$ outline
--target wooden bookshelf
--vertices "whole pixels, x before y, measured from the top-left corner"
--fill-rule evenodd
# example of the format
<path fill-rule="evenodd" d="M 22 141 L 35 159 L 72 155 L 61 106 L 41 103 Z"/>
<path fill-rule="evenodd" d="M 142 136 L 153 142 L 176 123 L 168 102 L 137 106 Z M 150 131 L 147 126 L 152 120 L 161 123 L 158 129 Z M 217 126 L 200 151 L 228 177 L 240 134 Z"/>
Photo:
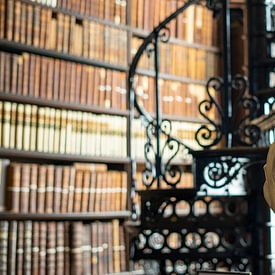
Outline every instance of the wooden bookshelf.
<path fill-rule="evenodd" d="M 6 51 L 16 53 L 21 53 L 25 52 L 53 58 L 72 62 L 104 68 L 123 72 L 127 72 L 128 68 L 124 66 L 119 65 L 115 65 L 108 63 L 96 60 L 88 59 L 88 58 L 75 55 L 69 54 L 64 53 L 53 50 L 44 49 L 24 44 L 12 41 L 9 41 L 4 39 L 0 39 L 0 49 Z"/>
<path fill-rule="evenodd" d="M 71 164 L 76 162 L 89 163 L 103 163 L 124 166 L 129 165 L 131 161 L 129 157 L 122 158 L 114 157 L 89 156 L 85 156 L 70 154 L 61 154 L 49 153 L 39 152 L 27 151 L 12 149 L 0 148 L 0 158 L 7 158 L 11 160 L 29 162 L 49 163 L 58 164 Z"/>
<path fill-rule="evenodd" d="M 130 111 L 128 110 L 123 111 L 118 109 L 109 108 L 109 109 L 103 107 L 97 106 L 86 105 L 74 103 L 60 101 L 56 101 L 38 98 L 38 97 L 29 96 L 25 96 L 16 94 L 12 94 L 8 92 L 0 92 L 0 100 L 6 101 L 10 101 L 18 103 L 29 104 L 33 104 L 42 107 L 50 107 L 58 109 L 73 110 L 78 111 L 89 112 L 97 114 L 101 114 L 112 115 L 127 117 L 130 115 Z"/>
<path fill-rule="evenodd" d="M 0 220 L 13 221 L 11 220 L 22 221 L 87 221 L 85 222 L 97 220 L 101 221 L 115 219 L 120 219 L 122 220 L 130 218 L 131 212 L 129 211 L 110 211 L 108 212 L 95 212 L 89 213 L 91 212 L 71 213 L 22 213 L 4 212 L 0 212 Z"/>

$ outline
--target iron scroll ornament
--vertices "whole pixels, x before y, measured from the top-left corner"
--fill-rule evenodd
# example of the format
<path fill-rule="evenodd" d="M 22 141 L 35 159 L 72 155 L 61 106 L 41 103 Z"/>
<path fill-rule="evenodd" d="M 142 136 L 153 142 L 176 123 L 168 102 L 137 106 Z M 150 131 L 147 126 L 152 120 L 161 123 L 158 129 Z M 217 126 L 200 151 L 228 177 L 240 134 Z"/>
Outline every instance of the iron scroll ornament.
<path fill-rule="evenodd" d="M 195 139 L 200 146 L 206 149 L 217 145 L 227 133 L 232 134 L 233 142 L 239 145 L 250 146 L 257 145 L 261 137 L 261 130 L 257 125 L 252 122 L 254 116 L 259 111 L 260 105 L 257 97 L 248 95 L 246 92 L 248 87 L 246 78 L 241 75 L 236 75 L 230 84 L 235 95 L 236 101 L 233 107 L 233 112 L 234 116 L 230 118 L 230 124 L 229 129 L 223 127 L 226 117 L 223 111 L 222 107 L 216 99 L 213 93 L 222 94 L 224 86 L 223 78 L 213 77 L 208 80 L 206 87 L 206 91 L 208 98 L 202 101 L 199 105 L 199 111 L 201 115 L 208 122 L 202 125 L 197 131 L 195 135 Z M 217 112 L 217 116 L 221 120 L 217 122 L 210 117 L 213 117 L 213 112 Z M 238 121 L 240 112 L 244 113 L 243 117 Z"/>
<path fill-rule="evenodd" d="M 183 6 L 178 9 L 158 25 L 144 40 L 133 59 L 129 70 L 128 79 L 128 83 L 130 98 L 130 105 L 135 108 L 145 124 L 146 130 L 146 142 L 144 151 L 146 164 L 143 173 L 143 184 L 149 189 L 157 180 L 158 187 L 160 187 L 160 182 L 163 181 L 174 189 L 181 180 L 182 170 L 179 166 L 173 164 L 173 160 L 182 146 L 188 153 L 192 154 L 193 149 L 171 135 L 171 122 L 161 119 L 159 102 L 158 86 L 159 74 L 158 45 L 160 42 L 167 43 L 170 37 L 170 30 L 167 26 L 167 24 L 177 17 L 181 13 L 191 6 L 197 4 L 204 2 L 206 6 L 216 12 L 223 6 L 217 3 L 221 1 L 211 1 L 189 0 L 183 4 Z M 154 118 L 139 104 L 134 85 L 134 78 L 136 74 L 138 63 L 144 53 L 147 53 L 148 58 L 154 57 L 155 80 L 156 98 L 156 118 Z M 169 151 L 168 156 L 169 154 L 168 160 L 164 160 L 162 157 L 165 151 Z M 160 144 L 160 136 L 163 136 L 165 140 L 164 144 Z M 165 131 L 165 125 L 169 125 L 170 131 Z"/>

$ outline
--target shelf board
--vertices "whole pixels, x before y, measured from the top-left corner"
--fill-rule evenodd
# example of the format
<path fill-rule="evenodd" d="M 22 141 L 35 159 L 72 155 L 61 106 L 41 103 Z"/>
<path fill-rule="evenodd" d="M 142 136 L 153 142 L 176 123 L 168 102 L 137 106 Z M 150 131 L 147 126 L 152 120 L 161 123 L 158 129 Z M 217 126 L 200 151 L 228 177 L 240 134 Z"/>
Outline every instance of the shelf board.
<path fill-rule="evenodd" d="M 272 97 L 272 96 L 275 97 L 275 87 L 269 87 L 271 88 L 261 89 L 256 91 L 255 94 L 257 96 Z"/>
<path fill-rule="evenodd" d="M 52 58 L 55 58 L 77 63 L 94 66 L 118 71 L 127 72 L 128 70 L 128 66 L 110 64 L 110 63 L 100 61 L 84 57 L 66 53 L 58 52 L 54 50 L 44 49 L 12 41 L 9 41 L 5 39 L 0 39 L 0 49 L 6 51 L 10 52 L 19 53 L 25 52 L 44 56 Z"/>
<path fill-rule="evenodd" d="M 98 163 L 109 164 L 122 165 L 126 165 L 130 163 L 130 157 L 115 157 L 93 156 L 84 156 L 72 154 L 50 153 L 30 151 L 26 151 L 13 149 L 0 148 L 0 158 L 7 158 L 13 160 L 18 160 L 31 162 L 46 163 L 52 163 L 57 164 L 81 162 L 84 163 Z"/>
<path fill-rule="evenodd" d="M 210 46 L 205 45 L 197 43 L 189 42 L 185 40 L 173 37 L 170 37 L 169 39 L 169 43 L 180 45 L 188 47 L 193 48 L 204 50 L 210 52 L 216 53 L 220 53 L 220 49 L 218 47 Z M 145 30 L 136 28 L 131 28 L 133 35 L 143 38 L 147 37 L 150 33 L 150 32 Z"/>
<path fill-rule="evenodd" d="M 191 161 L 184 160 L 180 161 L 181 160 L 175 160 L 177 161 L 173 161 L 169 164 L 179 166 L 191 166 L 193 162 Z M 145 165 L 146 161 L 145 159 L 139 159 L 141 158 L 134 160 L 135 161 L 137 165 Z M 165 160 L 162 161 L 165 163 Z"/>
<path fill-rule="evenodd" d="M 28 0 L 21 0 L 21 2 L 31 5 L 35 6 L 39 6 L 47 8 L 51 8 L 54 12 L 58 13 L 62 13 L 68 15 L 76 17 L 78 20 L 82 20 L 85 19 L 91 21 L 97 22 L 97 23 L 105 25 L 126 31 L 129 30 L 129 26 L 121 24 L 118 24 L 113 21 L 104 19 L 95 16 L 80 14 L 82 13 L 75 12 L 67 9 L 56 7 L 52 7 L 51 5 L 47 5 L 40 3 L 35 2 Z"/>
<path fill-rule="evenodd" d="M 87 221 L 100 220 L 121 219 L 126 219 L 130 217 L 131 213 L 130 211 L 116 211 L 98 212 L 88 213 L 90 212 L 76 213 L 18 213 L 10 212 L 6 211 L 8 212 L 0 212 L 0 220 L 5 220 L 9 221 L 13 220 L 24 221 L 28 220 L 37 221 Z"/>
<path fill-rule="evenodd" d="M 82 104 L 59 101 L 50 100 L 39 98 L 38 98 L 31 96 L 26 96 L 8 93 L 9 92 L 0 92 L 0 100 L 12 101 L 13 102 L 27 104 L 32 104 L 37 105 L 43 107 L 50 107 L 60 109 L 73 110 L 77 111 L 90 112 L 100 114 L 114 115 L 127 117 L 131 114 L 129 110 L 121 111 L 123 110 L 113 109 L 112 108 L 108 109 L 103 107 L 90 105 L 84 105 Z"/>
<path fill-rule="evenodd" d="M 207 81 L 193 79 L 185 77 L 160 72 L 159 74 L 159 78 L 166 80 L 177 81 L 182 83 L 191 84 L 206 85 Z M 137 74 L 143 75 L 151 77 L 155 77 L 155 72 L 151 70 L 144 69 L 138 68 L 136 71 Z"/>

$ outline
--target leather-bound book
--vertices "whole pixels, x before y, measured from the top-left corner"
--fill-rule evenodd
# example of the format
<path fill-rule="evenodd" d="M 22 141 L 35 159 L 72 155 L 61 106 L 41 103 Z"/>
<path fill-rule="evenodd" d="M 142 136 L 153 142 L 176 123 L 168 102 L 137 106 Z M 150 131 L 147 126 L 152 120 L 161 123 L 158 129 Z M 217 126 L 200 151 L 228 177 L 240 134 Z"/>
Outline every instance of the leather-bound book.
<path fill-rule="evenodd" d="M 44 213 L 45 211 L 45 202 L 46 186 L 46 182 L 47 166 L 45 165 L 40 165 L 38 171 L 38 180 L 37 199 L 37 212 L 40 213 Z"/>
<path fill-rule="evenodd" d="M 55 274 L 58 275 L 63 275 L 65 270 L 64 269 L 65 259 L 64 255 L 65 257 L 65 226 L 64 222 L 57 222 L 56 225 L 56 257 Z"/>
<path fill-rule="evenodd" d="M 9 225 L 8 221 L 0 221 L 0 274 L 7 275 L 8 275 L 8 253 L 8 241 L 9 229 Z"/>
<path fill-rule="evenodd" d="M 8 258 L 7 267 L 8 267 L 7 271 L 9 275 L 16 275 L 16 260 L 17 238 L 17 232 L 18 222 L 16 221 L 10 221 L 8 227 Z"/>
<path fill-rule="evenodd" d="M 46 259 L 47 251 L 47 236 L 49 235 L 47 231 L 47 222 L 40 222 L 39 225 L 39 273 L 37 274 L 42 275 L 46 275 L 47 265 Z"/>
<path fill-rule="evenodd" d="M 67 166 L 64 166 L 62 170 L 62 188 L 61 199 L 61 203 L 60 212 L 65 213 L 63 212 L 67 212 L 68 208 L 68 197 L 69 193 L 70 175 L 70 171 L 71 167 Z"/>
<path fill-rule="evenodd" d="M 71 224 L 71 234 L 72 232 L 71 239 L 71 275 L 78 274 L 82 274 L 83 263 L 82 246 L 83 230 L 83 226 L 82 222 L 75 222 Z"/>
<path fill-rule="evenodd" d="M 82 190 L 81 207 L 81 212 L 88 212 L 88 206 L 89 194 L 90 188 L 89 190 L 90 180 L 90 176 L 91 172 L 88 166 L 84 171 L 83 174 L 83 183 Z"/>
<path fill-rule="evenodd" d="M 33 36 L 33 13 L 34 15 L 33 9 L 33 5 L 27 5 L 26 8 L 26 18 L 27 20 L 23 23 L 26 24 L 26 44 L 31 45 L 32 45 L 33 39 L 32 34 Z"/>
<path fill-rule="evenodd" d="M 74 208 L 74 199 L 76 184 L 76 171 L 75 167 L 71 167 L 70 170 L 69 190 L 68 197 L 68 201 L 67 210 L 69 213 L 73 212 Z"/>
<path fill-rule="evenodd" d="M 70 236 L 71 238 L 70 223 L 68 222 L 64 222 L 64 274 L 70 274 L 71 265 L 70 252 Z"/>
<path fill-rule="evenodd" d="M 80 212 L 81 208 L 81 199 L 82 195 L 83 177 L 83 169 L 80 167 L 76 167 L 75 185 L 74 196 L 73 202 L 74 200 L 73 212 Z"/>
<path fill-rule="evenodd" d="M 119 236 L 119 221 L 117 220 L 113 220 L 112 222 L 113 246 L 113 258 L 114 268 L 114 272 L 120 272 L 120 254 L 119 247 L 120 243 Z"/>
<path fill-rule="evenodd" d="M 46 186 L 45 203 L 45 212 L 50 213 L 54 212 L 53 211 L 54 187 L 54 167 L 53 165 L 49 165 L 47 166 L 46 179 Z"/>
<path fill-rule="evenodd" d="M 5 38 L 5 23 L 6 17 L 5 19 L 6 15 L 6 6 L 5 2 L 7 1 L 3 0 L 0 0 L 0 38 L 3 39 Z"/>
<path fill-rule="evenodd" d="M 29 210 L 29 201 L 30 183 L 30 165 L 28 164 L 21 164 L 21 174 L 20 193 L 20 212 L 27 213 Z"/>
<path fill-rule="evenodd" d="M 39 242 L 39 222 L 35 222 L 32 222 L 32 241 L 31 260 L 31 274 L 34 275 L 39 275 L 39 255 L 40 251 Z"/>
<path fill-rule="evenodd" d="M 24 255 L 24 223 L 23 221 L 19 221 L 18 223 L 17 230 L 17 236 L 16 255 L 16 274 L 19 275 L 23 275 Z"/>
<path fill-rule="evenodd" d="M 19 200 L 20 196 L 21 174 L 21 167 L 19 164 L 15 163 L 11 163 L 8 167 L 8 171 L 7 178 L 8 182 L 7 187 L 7 197 L 6 201 L 7 209 L 14 212 L 19 212 L 20 208 Z"/>
<path fill-rule="evenodd" d="M 47 237 L 46 252 L 46 271 L 47 275 L 55 275 L 55 271 L 56 253 L 56 222 L 47 222 Z"/>
<path fill-rule="evenodd" d="M 23 265 L 24 275 L 31 275 L 32 256 L 32 222 L 30 221 L 25 221 L 24 224 L 24 260 Z"/>
<path fill-rule="evenodd" d="M 24 107 L 24 118 L 23 135 L 23 150 L 30 150 L 30 141 L 31 123 L 31 114 L 32 106 L 28 104 L 27 103 Z"/>
<path fill-rule="evenodd" d="M 57 212 L 61 212 L 61 207 L 62 189 L 62 177 L 63 167 L 61 166 L 55 166 L 54 171 L 54 187 L 53 204 L 53 211 L 59 213 Z"/>
<path fill-rule="evenodd" d="M 41 9 L 39 5 L 35 5 L 34 7 L 33 24 L 33 46 L 38 47 L 40 43 L 40 15 Z"/>
<path fill-rule="evenodd" d="M 82 254 L 83 264 L 82 262 L 83 270 L 83 274 L 87 275 L 91 275 L 92 274 L 91 265 L 91 256 L 92 258 L 91 249 L 91 239 L 90 228 L 90 224 L 85 224 L 84 226 L 83 224 L 83 229 L 82 246 L 82 250 L 83 256 Z"/>
<path fill-rule="evenodd" d="M 7 10 L 6 15 L 6 33 L 5 35 L 8 40 L 12 40 L 13 36 L 13 25 L 15 21 L 13 17 L 14 13 L 14 1 L 12 0 L 7 0 L 6 3 Z"/>

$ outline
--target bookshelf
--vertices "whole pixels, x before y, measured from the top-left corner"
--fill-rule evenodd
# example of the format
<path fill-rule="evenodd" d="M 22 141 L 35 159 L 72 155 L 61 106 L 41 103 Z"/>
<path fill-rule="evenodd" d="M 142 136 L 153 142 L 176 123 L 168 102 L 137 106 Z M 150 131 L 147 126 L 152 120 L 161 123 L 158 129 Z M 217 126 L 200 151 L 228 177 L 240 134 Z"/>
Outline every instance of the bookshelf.
<path fill-rule="evenodd" d="M 66 149 L 54 152 L 48 149 L 34 150 L 5 146 L 0 147 L 0 158 L 16 163 L 26 164 L 53 165 L 57 167 L 72 166 L 76 163 L 106 165 L 108 171 L 127 172 L 127 206 L 124 210 L 112 211 L 100 211 L 69 213 L 16 213 L 4 211 L 0 213 L 0 221 L 62 222 L 60 221 L 91 223 L 101 221 L 107 223 L 119 220 L 121 225 L 130 218 L 132 205 L 131 191 L 132 183 L 132 160 L 136 161 L 140 170 L 144 166 L 144 160 L 133 155 L 130 138 L 132 125 L 129 95 L 126 92 L 126 75 L 131 61 L 136 40 L 144 38 L 149 30 L 144 30 L 133 23 L 138 13 L 133 11 L 140 0 L 116 1 L 92 1 L 95 8 L 89 7 L 89 12 L 85 12 L 85 7 L 80 4 L 88 1 L 67 1 L 66 5 L 60 1 L 0 0 L 1 16 L 4 20 L 0 21 L 0 59 L 0 83 L 5 83 L 0 85 L 0 101 L 25 106 L 29 105 L 47 109 L 85 114 L 92 114 L 99 117 L 108 116 L 106 120 L 123 119 L 127 126 L 124 135 L 126 141 L 123 155 L 106 155 L 92 151 L 86 155 L 86 149 L 72 153 Z M 218 46 L 211 44 L 205 36 L 204 43 L 198 38 L 189 38 L 192 29 L 188 29 L 188 40 L 173 34 L 167 47 L 177 47 L 181 50 L 194 50 L 218 59 L 220 54 Z M 196 67 L 192 67 L 192 73 L 186 75 L 165 70 L 160 73 L 160 78 L 170 85 L 177 83 L 181 85 L 190 85 L 186 89 L 196 84 L 200 89 L 207 83 L 202 71 L 199 77 L 193 74 Z M 187 114 L 179 113 L 168 113 L 163 116 L 177 123 L 185 123 L 198 126 L 205 121 L 191 111 Z M 138 70 L 139 76 L 149 82 L 154 74 L 149 66 L 142 66 Z M 126 259 L 122 260 L 123 266 L 120 271 L 117 265 L 114 274 L 129 274 L 116 272 L 129 270 L 129 251 L 126 251 Z M 191 177 L 190 167 L 192 163 L 189 159 L 177 160 Z M 76 71 L 74 86 L 66 80 L 73 78 L 71 71 L 75 64 L 82 71 L 78 76 Z M 111 147 L 117 147 L 110 135 L 101 142 Z M 58 70 L 59 78 L 54 79 L 56 62 L 66 64 Z M 103 5 L 115 4 L 113 15 L 109 14 Z M 18 74 L 20 65 L 23 69 L 21 84 Z M 38 67 L 39 73 L 31 76 L 32 68 Z M 37 19 L 41 28 L 37 31 L 33 23 Z M 189 98 L 191 103 L 198 102 L 192 94 Z M 198 56 L 193 55 L 193 60 L 199 66 Z M 16 78 L 16 88 L 11 89 L 14 78 Z M 188 105 L 179 105 L 177 109 L 184 109 Z M 191 17 L 202 13 L 193 11 Z M 69 27 L 65 21 L 70 19 L 72 23 Z M 3 60 L 17 63 L 7 65 Z M 42 16 L 36 18 L 34 12 L 38 12 Z M 45 82 L 50 87 L 43 91 Z M 65 84 L 61 86 L 55 83 L 62 82 L 61 77 Z M 53 36 L 51 32 L 54 28 L 58 29 Z M 77 77 L 84 81 L 77 84 Z M 110 98 L 110 89 L 115 96 Z M 116 236 L 114 241 L 123 240 Z M 192 23 L 194 31 L 198 26 Z M 154 25 L 160 23 L 156 18 Z M 80 94 L 74 92 L 79 88 Z M 180 5 L 181 1 L 173 1 Z M 97 96 L 89 97 L 97 92 Z M 112 128 L 111 134 L 117 130 Z M 28 68 L 25 72 L 24 63 Z M 32 57 L 36 63 L 31 63 Z M 104 77 L 100 78 L 102 70 Z M 87 79 L 93 79 L 90 84 Z M 33 33 L 30 38 L 28 32 Z M 107 136 L 106 132 L 100 136 Z M 44 140 L 47 136 L 44 131 Z M 98 39 L 90 40 L 96 36 Z M 22 61 L 20 56 L 25 56 Z M 5 66 L 10 66 L 7 71 Z M 69 136 L 67 131 L 64 136 Z M 192 182 L 190 176 L 188 182 Z M 12 10 L 9 14 L 8 9 Z M 5 74 L 9 71 L 10 75 Z M 186 139 L 191 140 L 190 136 Z"/>

